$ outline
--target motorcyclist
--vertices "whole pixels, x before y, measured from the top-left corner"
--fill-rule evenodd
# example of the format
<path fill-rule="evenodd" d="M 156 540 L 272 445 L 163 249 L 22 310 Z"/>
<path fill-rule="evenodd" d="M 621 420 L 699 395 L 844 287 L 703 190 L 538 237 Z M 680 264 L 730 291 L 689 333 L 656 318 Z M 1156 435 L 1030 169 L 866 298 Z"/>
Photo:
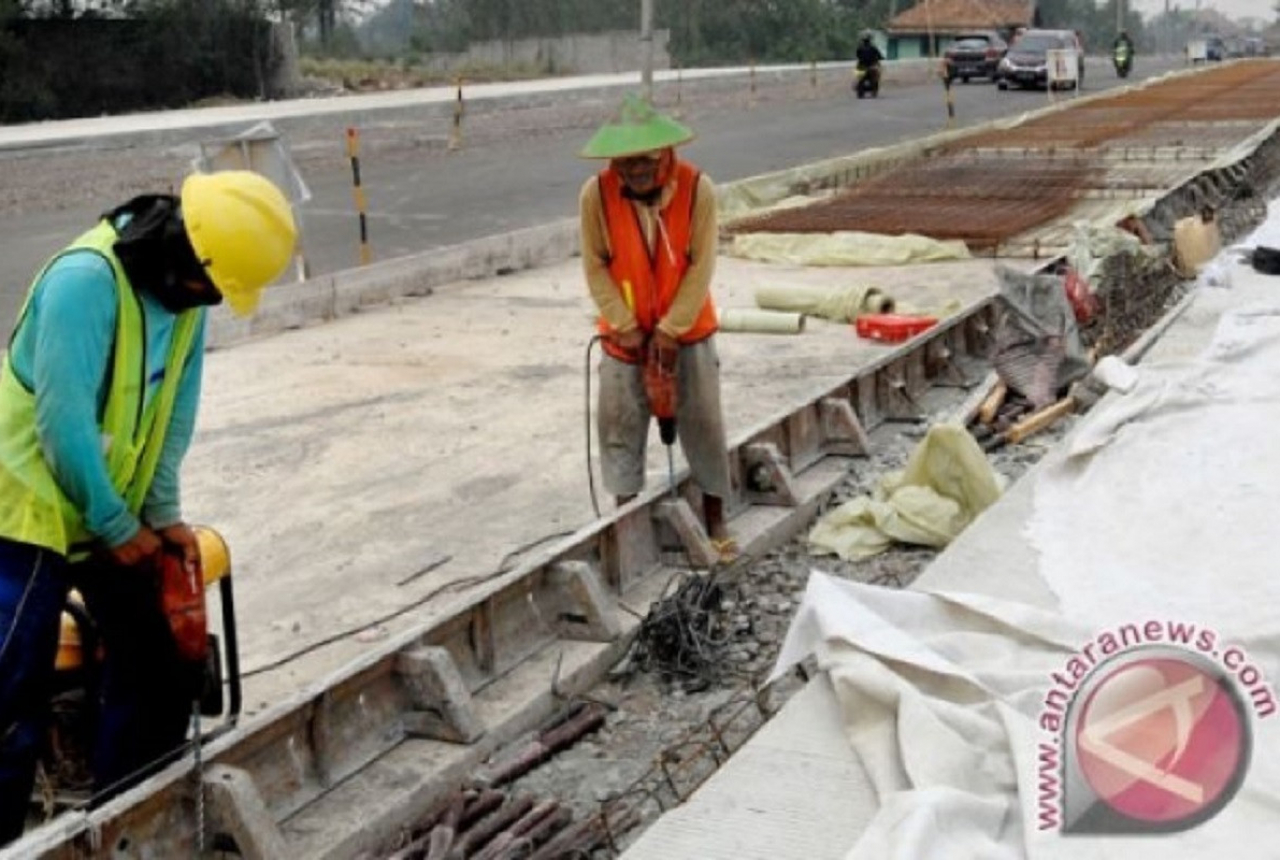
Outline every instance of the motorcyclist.
<path fill-rule="evenodd" d="M 856 50 L 856 68 L 860 74 L 860 79 L 857 86 L 860 94 L 865 89 L 874 92 L 878 90 L 880 66 L 885 57 L 874 43 L 870 34 L 863 34 Z"/>
<path fill-rule="evenodd" d="M 870 34 L 863 34 L 856 50 L 856 56 L 857 68 L 865 70 L 878 67 L 885 57 L 874 43 Z"/>
<path fill-rule="evenodd" d="M 1123 75 L 1128 73 L 1132 67 L 1134 52 L 1134 46 L 1131 38 L 1125 29 L 1121 29 L 1113 43 L 1113 57 L 1117 72 Z"/>

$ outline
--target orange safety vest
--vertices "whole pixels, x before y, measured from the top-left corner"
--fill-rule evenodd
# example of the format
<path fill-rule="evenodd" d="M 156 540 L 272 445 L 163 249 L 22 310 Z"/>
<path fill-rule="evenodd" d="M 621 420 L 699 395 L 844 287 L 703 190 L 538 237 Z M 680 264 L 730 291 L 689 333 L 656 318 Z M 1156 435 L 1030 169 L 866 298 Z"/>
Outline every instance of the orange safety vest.
<path fill-rule="evenodd" d="M 672 253 L 668 253 L 668 243 L 658 236 L 651 253 L 633 203 L 622 195 L 623 183 L 619 174 L 608 167 L 599 174 L 599 186 L 611 249 L 609 271 L 614 283 L 633 312 L 642 331 L 651 334 L 671 306 L 690 263 L 691 222 L 700 174 L 696 167 L 678 160 L 675 166 L 676 194 L 659 216 Z M 718 316 L 709 294 L 693 326 L 677 340 L 683 344 L 698 343 L 718 330 Z M 615 330 L 601 317 L 598 324 L 604 350 L 616 359 L 632 364 L 641 363 L 640 353 L 619 348 L 612 338 Z"/>

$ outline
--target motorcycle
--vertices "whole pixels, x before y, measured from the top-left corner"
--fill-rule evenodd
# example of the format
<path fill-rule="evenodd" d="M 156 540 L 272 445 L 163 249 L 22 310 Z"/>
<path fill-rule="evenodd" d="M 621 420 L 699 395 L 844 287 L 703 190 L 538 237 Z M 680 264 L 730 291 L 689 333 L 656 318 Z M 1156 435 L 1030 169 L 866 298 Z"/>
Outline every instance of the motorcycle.
<path fill-rule="evenodd" d="M 855 68 L 854 77 L 855 78 L 853 87 L 859 100 L 869 95 L 874 98 L 878 96 L 880 77 L 880 67 L 878 63 L 868 66 L 859 66 Z"/>
<path fill-rule="evenodd" d="M 1126 78 L 1131 71 L 1133 62 L 1132 53 L 1128 46 L 1123 43 L 1115 47 L 1113 59 L 1115 70 L 1118 77 L 1122 78 Z"/>

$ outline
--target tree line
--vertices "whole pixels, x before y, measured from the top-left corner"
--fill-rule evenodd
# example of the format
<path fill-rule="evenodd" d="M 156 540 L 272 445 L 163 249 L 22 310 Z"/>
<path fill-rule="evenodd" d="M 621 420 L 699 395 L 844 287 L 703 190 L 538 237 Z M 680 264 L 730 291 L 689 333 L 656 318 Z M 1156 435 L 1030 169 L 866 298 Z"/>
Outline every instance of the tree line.
<path fill-rule="evenodd" d="M 883 28 L 894 14 L 911 7 L 914 0 L 654 0 L 654 27 L 670 31 L 668 49 L 673 61 L 687 67 L 723 63 L 824 61 L 850 58 L 862 31 Z M 363 45 L 390 45 L 420 53 L 463 51 L 469 43 L 639 29 L 641 0 L 410 0 L 393 0 L 365 22 Z M 1110 44 L 1117 32 L 1116 0 L 1038 0 L 1040 26 L 1078 30 L 1094 50 Z M 1143 18 L 1126 3 L 1123 24 L 1141 47 L 1146 39 Z M 349 37 L 339 50 L 349 53 L 360 50 Z M 342 0 L 309 0 L 318 4 Z"/>
<path fill-rule="evenodd" d="M 244 0 L 155 0 L 89 8 L 78 0 L 0 0 L 0 122 L 9 123 L 187 106 L 211 97 L 260 98 L 271 96 L 270 83 L 282 59 L 271 25 L 261 9 Z"/>
<path fill-rule="evenodd" d="M 654 0 L 654 27 L 671 33 L 667 48 L 674 61 L 688 67 L 740 61 L 777 62 L 843 59 L 851 56 L 861 30 L 883 24 L 892 8 L 907 8 L 909 0 L 665 0 Z M 641 0 L 435 0 L 414 6 L 411 45 L 422 53 L 460 51 L 475 42 L 639 30 Z M 405 16 L 394 4 L 410 0 L 395 0 L 365 26 L 402 27 Z"/>
<path fill-rule="evenodd" d="M 327 55 L 371 54 L 356 38 L 357 30 L 391 32 L 393 49 L 371 52 L 404 60 L 415 54 L 461 51 L 474 42 L 638 30 L 642 0 L 0 0 L 0 122 L 187 104 L 207 96 L 271 97 L 268 82 L 281 58 L 269 31 L 273 21 L 296 27 L 304 52 Z M 669 32 L 668 52 L 673 62 L 687 68 L 720 64 L 801 62 L 849 59 L 863 30 L 883 28 L 893 15 L 912 6 L 914 0 L 653 0 L 655 28 Z M 1116 34 L 1116 0 L 1037 0 L 1040 25 L 1080 30 L 1090 51 L 1104 51 Z M 1123 22 L 1141 49 L 1180 50 L 1189 13 L 1175 11 L 1145 26 L 1141 16 L 1128 9 Z"/>

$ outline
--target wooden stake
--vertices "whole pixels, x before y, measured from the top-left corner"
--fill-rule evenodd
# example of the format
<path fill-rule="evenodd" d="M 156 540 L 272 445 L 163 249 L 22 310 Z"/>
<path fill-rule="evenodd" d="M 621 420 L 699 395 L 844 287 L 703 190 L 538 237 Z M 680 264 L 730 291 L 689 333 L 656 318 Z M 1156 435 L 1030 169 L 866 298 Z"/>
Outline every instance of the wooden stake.
<path fill-rule="evenodd" d="M 998 380 L 979 406 L 977 417 L 980 422 L 985 425 L 991 425 L 999 409 L 1006 399 L 1008 392 L 1008 387 L 1004 381 Z"/>
<path fill-rule="evenodd" d="M 1015 444 L 1044 429 L 1074 410 L 1076 405 L 1074 397 L 1068 396 L 1057 402 L 1041 409 L 1022 419 L 1016 423 L 1001 435 L 1006 443 Z"/>

